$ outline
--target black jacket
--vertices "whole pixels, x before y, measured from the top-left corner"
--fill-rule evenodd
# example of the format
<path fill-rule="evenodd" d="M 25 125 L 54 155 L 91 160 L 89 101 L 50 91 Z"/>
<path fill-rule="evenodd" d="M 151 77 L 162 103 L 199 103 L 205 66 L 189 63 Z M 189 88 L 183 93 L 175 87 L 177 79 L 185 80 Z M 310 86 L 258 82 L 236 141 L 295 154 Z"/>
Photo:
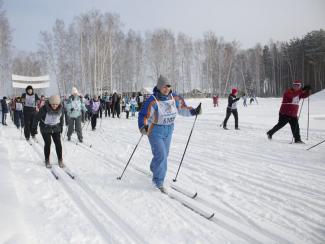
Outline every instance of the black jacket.
<path fill-rule="evenodd" d="M 237 109 L 236 104 L 234 107 L 233 104 L 236 103 L 240 98 L 239 96 L 238 99 L 235 95 L 231 94 L 230 94 L 228 98 L 228 104 L 227 108 L 234 110 Z"/>
<path fill-rule="evenodd" d="M 62 133 L 63 129 L 63 111 L 61 103 L 55 111 L 51 107 L 47 101 L 45 104 L 36 115 L 34 120 L 33 127 L 33 128 L 37 128 L 38 122 L 40 122 L 40 129 L 41 133 Z M 53 125 L 47 124 L 46 124 L 46 116 L 48 116 L 52 118 L 54 118 L 59 122 Z"/>

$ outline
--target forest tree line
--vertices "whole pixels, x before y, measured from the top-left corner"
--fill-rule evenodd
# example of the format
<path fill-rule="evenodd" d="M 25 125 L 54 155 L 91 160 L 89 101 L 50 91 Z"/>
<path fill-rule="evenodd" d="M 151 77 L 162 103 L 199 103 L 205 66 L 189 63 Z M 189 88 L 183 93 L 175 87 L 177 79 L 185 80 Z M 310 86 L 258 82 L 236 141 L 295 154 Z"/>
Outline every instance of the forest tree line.
<path fill-rule="evenodd" d="M 123 24 L 118 14 L 104 13 L 94 10 L 75 17 L 71 24 L 67 24 L 62 20 L 56 20 L 52 29 L 40 33 L 39 47 L 37 52 L 14 52 L 12 45 L 11 30 L 5 12 L 0 5 L 0 89 L 8 90 L 11 85 L 10 78 L 11 74 L 38 76 L 50 73 L 52 80 L 56 80 L 60 94 L 69 94 L 72 86 L 76 86 L 82 93 L 97 94 L 116 91 L 121 92 L 138 91 L 145 87 L 152 87 L 160 74 L 167 76 L 172 82 L 173 89 L 182 94 L 196 88 L 206 93 L 224 96 L 229 92 L 232 87 L 237 87 L 243 93 L 262 97 L 273 96 L 280 96 L 285 89 L 290 86 L 293 80 L 299 79 L 306 83 L 310 84 L 315 92 L 325 88 L 325 33 L 323 29 L 309 32 L 303 38 L 294 38 L 287 42 L 277 42 L 271 41 L 266 45 L 257 44 L 251 49 L 242 49 L 237 41 L 227 42 L 213 31 L 205 32 L 202 39 L 195 39 L 183 33 L 175 33 L 167 29 L 158 29 L 151 32 L 141 33 L 133 30 L 123 31 Z"/>

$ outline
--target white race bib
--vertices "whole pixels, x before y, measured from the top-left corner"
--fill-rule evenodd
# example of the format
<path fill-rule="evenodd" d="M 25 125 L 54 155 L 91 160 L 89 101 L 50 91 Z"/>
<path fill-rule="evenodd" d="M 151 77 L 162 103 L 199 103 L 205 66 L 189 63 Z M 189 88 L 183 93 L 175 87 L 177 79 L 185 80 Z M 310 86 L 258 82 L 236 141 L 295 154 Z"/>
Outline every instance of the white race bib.
<path fill-rule="evenodd" d="M 171 100 L 161 101 L 159 101 L 154 97 L 156 101 L 158 109 L 158 120 L 156 124 L 161 125 L 169 125 L 173 124 L 175 119 L 177 115 L 177 112 L 176 103 L 173 97 L 172 98 Z"/>

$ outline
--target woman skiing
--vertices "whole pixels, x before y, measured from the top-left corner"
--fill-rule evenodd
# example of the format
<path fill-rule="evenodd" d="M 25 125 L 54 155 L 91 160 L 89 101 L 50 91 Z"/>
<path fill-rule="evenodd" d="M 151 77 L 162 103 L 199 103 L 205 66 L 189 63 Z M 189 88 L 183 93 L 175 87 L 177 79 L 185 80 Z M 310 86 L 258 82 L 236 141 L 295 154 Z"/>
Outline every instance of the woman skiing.
<path fill-rule="evenodd" d="M 97 119 L 101 110 L 101 103 L 98 96 L 95 95 L 93 99 L 90 102 L 91 119 L 91 124 L 93 132 L 96 129 Z"/>
<path fill-rule="evenodd" d="M 64 167 L 62 156 L 62 152 L 61 135 L 63 128 L 63 112 L 61 103 L 59 95 L 55 95 L 50 97 L 48 102 L 42 107 L 35 117 L 34 123 L 33 124 L 33 128 L 36 130 L 39 121 L 40 123 L 40 130 L 45 143 L 44 148 L 45 164 L 47 168 L 52 168 L 49 160 L 50 155 L 51 143 L 51 138 L 53 139 L 55 146 L 59 165 L 61 168 Z"/>
<path fill-rule="evenodd" d="M 153 176 L 152 180 L 154 184 L 162 193 L 166 193 L 164 186 L 164 181 L 167 169 L 167 160 L 174 127 L 174 123 L 177 113 L 183 116 L 194 116 L 202 112 L 200 105 L 195 109 L 186 105 L 182 97 L 172 92 L 171 88 L 171 84 L 168 79 L 160 75 L 158 79 L 156 87 L 153 90 L 153 95 L 150 96 L 143 105 L 138 118 L 138 126 L 142 134 L 147 135 L 150 143 L 153 156 L 150 166 Z"/>
<path fill-rule="evenodd" d="M 23 109 L 24 125 L 24 134 L 27 141 L 30 139 L 30 135 L 31 135 L 33 139 L 37 133 L 37 129 L 33 130 L 32 128 L 35 114 L 36 114 L 36 106 L 38 101 L 40 100 L 37 94 L 34 94 L 34 90 L 32 86 L 30 85 L 26 87 L 26 93 L 23 93 L 21 97 L 22 101 L 24 105 Z"/>

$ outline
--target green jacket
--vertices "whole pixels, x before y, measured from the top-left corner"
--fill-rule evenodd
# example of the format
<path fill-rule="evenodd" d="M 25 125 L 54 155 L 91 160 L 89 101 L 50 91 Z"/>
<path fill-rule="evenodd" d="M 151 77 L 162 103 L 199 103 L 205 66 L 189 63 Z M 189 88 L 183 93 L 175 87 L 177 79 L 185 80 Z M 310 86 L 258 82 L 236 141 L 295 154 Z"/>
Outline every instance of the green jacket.
<path fill-rule="evenodd" d="M 71 95 L 69 98 L 69 99 L 66 106 L 67 113 L 70 118 L 76 118 L 80 116 L 82 111 L 86 112 L 87 110 L 83 101 L 81 97 L 79 96 L 75 96 Z"/>

